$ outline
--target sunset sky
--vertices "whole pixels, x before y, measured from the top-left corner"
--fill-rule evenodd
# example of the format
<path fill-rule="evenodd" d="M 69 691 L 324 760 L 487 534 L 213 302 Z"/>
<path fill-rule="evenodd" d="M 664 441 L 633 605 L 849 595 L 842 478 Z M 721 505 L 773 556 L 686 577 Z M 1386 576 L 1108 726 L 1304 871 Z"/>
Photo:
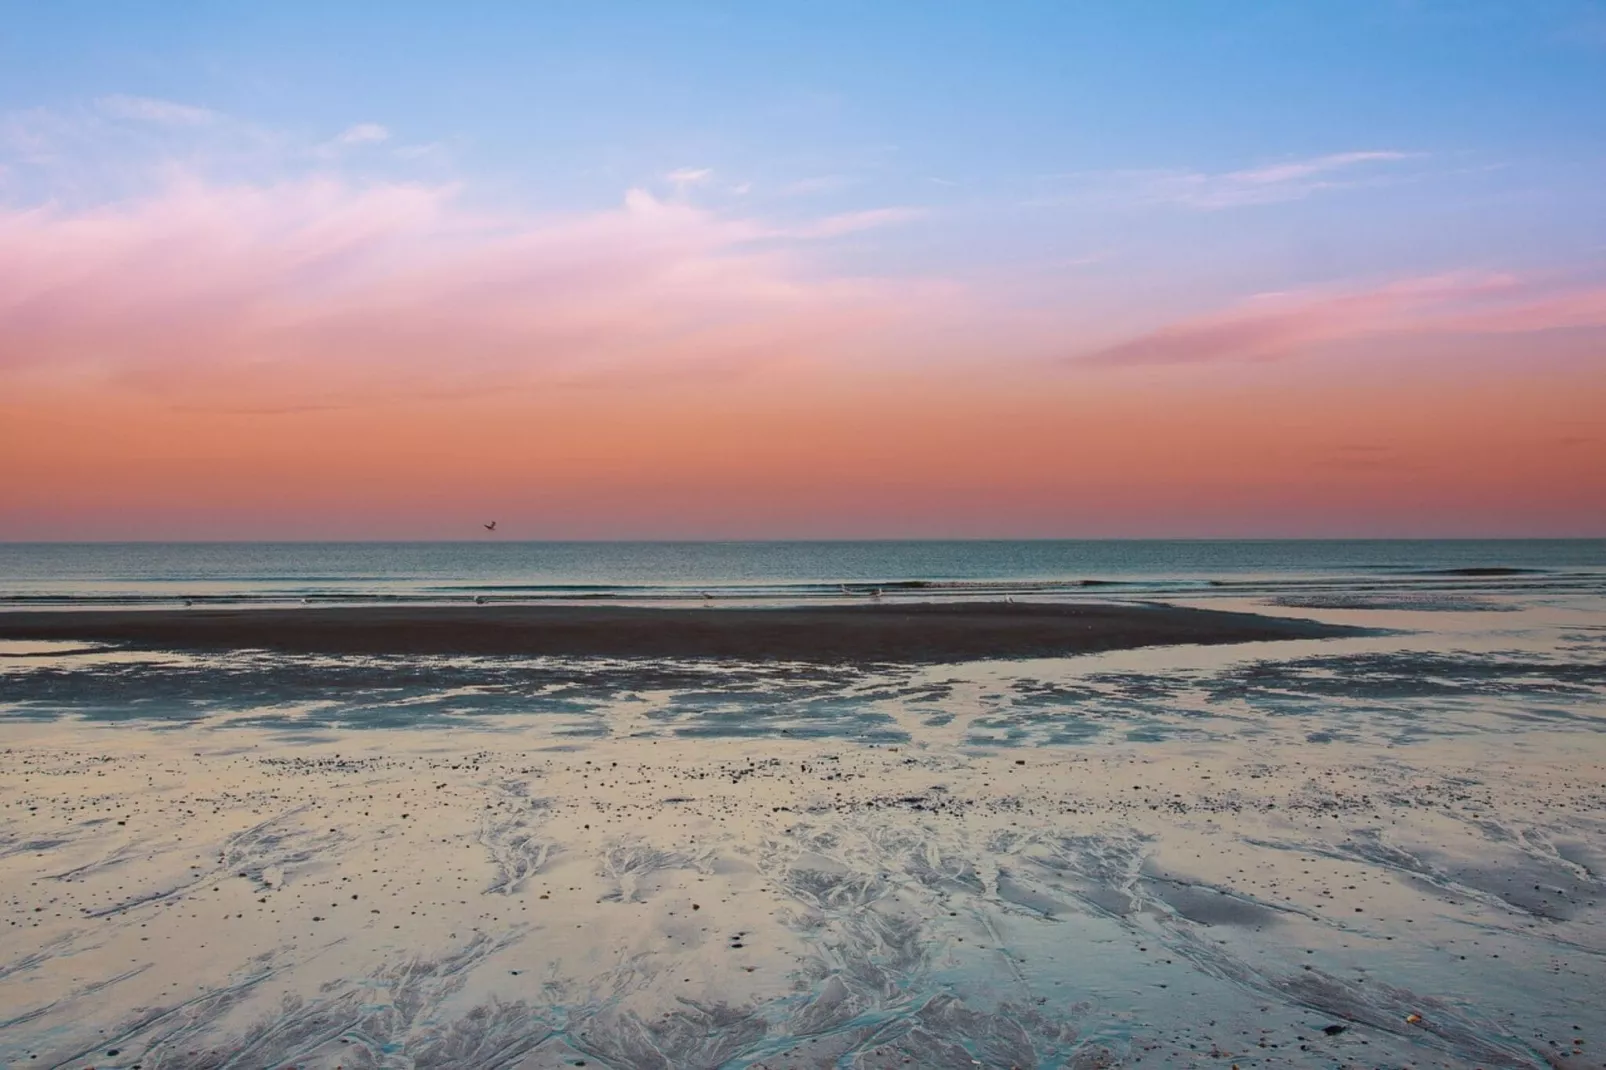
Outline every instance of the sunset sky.
<path fill-rule="evenodd" d="M 0 539 L 211 538 L 469 538 L 491 517 L 508 538 L 1606 535 L 1606 4 L 1589 0 L 1313 0 L 1309 2 L 241 4 L 137 4 L 0 2 Z"/>

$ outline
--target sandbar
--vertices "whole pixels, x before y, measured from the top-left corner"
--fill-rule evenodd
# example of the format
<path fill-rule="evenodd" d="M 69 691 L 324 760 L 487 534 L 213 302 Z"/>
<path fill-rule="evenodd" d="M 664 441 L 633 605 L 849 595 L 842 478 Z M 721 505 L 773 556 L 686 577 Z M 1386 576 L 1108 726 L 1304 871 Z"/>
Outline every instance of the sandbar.
<path fill-rule="evenodd" d="M 822 607 L 705 609 L 568 606 L 420 606 L 27 611 L 0 613 L 0 639 L 102 642 L 191 650 L 256 649 L 325 654 L 440 654 L 767 659 L 835 663 L 933 663 L 996 658 L 1048 657 L 1150 646 L 1332 638 L 1365 634 L 1359 629 L 1308 620 L 1152 604 L 917 603 Z"/>

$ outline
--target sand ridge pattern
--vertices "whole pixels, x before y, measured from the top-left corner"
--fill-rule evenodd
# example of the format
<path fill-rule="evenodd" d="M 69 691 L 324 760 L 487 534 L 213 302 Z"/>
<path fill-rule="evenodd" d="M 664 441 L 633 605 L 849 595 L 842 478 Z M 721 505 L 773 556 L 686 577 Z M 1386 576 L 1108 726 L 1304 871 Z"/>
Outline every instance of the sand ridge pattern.
<path fill-rule="evenodd" d="M 8 733 L 0 775 L 0 1065 L 163 1067 L 769 1068 L 1198 1066 L 1590 1066 L 1606 1042 L 1597 993 L 1606 987 L 1606 754 L 1600 752 L 1606 633 L 1586 616 L 1524 610 L 1430 617 L 1459 632 L 1410 631 L 1395 613 L 1341 639 L 1115 651 L 1079 658 L 872 667 L 795 662 L 456 656 L 417 660 L 395 680 L 385 655 L 59 649 L 7 659 L 0 676 Z"/>
<path fill-rule="evenodd" d="M 109 781 L 95 804 L 130 823 L 76 834 L 71 855 L 113 850 L 124 829 L 160 822 L 173 831 L 167 849 L 136 862 L 59 870 L 14 900 L 10 947 L 41 946 L 0 969 L 8 1005 L 26 1008 L 3 1033 L 8 1062 L 41 1053 L 48 1065 L 96 1056 L 47 1042 L 84 1014 L 118 1048 L 143 1066 L 386 1065 L 389 1051 L 405 1050 L 415 1066 L 571 1066 L 576 1051 L 620 1067 L 919 1065 L 1060 1065 L 1096 1049 L 1114 1060 L 1215 1045 L 1243 1065 L 1288 1065 L 1295 1035 L 1333 1059 L 1405 1058 L 1424 1046 L 1458 1065 L 1542 1066 L 1543 1034 L 1601 1025 L 1576 999 L 1524 1014 L 1502 995 L 1493 1017 L 1464 1009 L 1492 999 L 1480 983 L 1449 1001 L 1433 993 L 1444 978 L 1420 965 L 1373 978 L 1366 953 L 1411 926 L 1420 954 L 1497 971 L 1537 954 L 1554 963 L 1562 990 L 1589 991 L 1606 970 L 1599 930 L 1606 885 L 1573 869 L 1563 912 L 1491 892 L 1491 873 L 1515 882 L 1560 874 L 1548 850 L 1560 826 L 1599 843 L 1599 767 L 1533 797 L 1523 840 L 1497 841 L 1452 798 L 1409 798 L 1425 768 L 1328 767 L 1315 780 L 1372 802 L 1347 816 L 1355 831 L 1328 833 L 1306 769 L 1277 764 L 1246 773 L 1222 757 L 1107 755 L 1064 761 L 977 756 L 959 767 L 883 747 L 820 764 L 804 743 L 769 741 L 766 757 L 706 759 L 694 744 L 624 740 L 575 754 L 427 754 L 375 764 L 319 759 L 298 770 L 245 753 L 187 754 L 227 794 L 196 792 L 199 770 L 156 795 L 138 787 L 163 761 L 154 755 L 102 764 L 80 754 L 12 750 L 10 766 L 47 785 L 19 796 L 9 775 L 5 800 L 65 816 L 78 777 Z M 1239 799 L 1244 836 L 1198 819 L 1224 791 Z M 891 803 L 929 789 L 936 775 L 961 801 L 945 811 Z M 532 827 L 529 797 L 505 789 L 520 780 L 552 801 Z M 1173 989 L 1199 1011 L 1185 1024 L 1164 1013 Z M 824 807 L 780 808 L 800 796 L 831 800 Z M 88 965 L 121 970 L 90 982 Z"/>

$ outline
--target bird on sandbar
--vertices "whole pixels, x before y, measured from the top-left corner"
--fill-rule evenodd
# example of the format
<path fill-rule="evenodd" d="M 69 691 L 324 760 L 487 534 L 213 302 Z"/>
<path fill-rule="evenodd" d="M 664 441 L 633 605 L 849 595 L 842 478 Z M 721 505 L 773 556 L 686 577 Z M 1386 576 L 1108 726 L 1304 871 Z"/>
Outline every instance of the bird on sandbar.
<path fill-rule="evenodd" d="M 492 522 L 481 525 L 488 531 L 492 532 L 496 531 L 497 521 L 493 520 Z"/>

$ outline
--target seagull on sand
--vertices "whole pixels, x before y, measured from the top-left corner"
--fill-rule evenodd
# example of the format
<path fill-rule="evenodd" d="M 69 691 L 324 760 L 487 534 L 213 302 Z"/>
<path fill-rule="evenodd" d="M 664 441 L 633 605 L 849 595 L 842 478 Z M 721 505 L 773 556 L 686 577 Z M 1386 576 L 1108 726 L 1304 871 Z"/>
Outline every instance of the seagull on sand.
<path fill-rule="evenodd" d="M 496 531 L 497 521 L 493 520 L 492 522 L 482 525 L 487 531 L 492 532 Z"/>

